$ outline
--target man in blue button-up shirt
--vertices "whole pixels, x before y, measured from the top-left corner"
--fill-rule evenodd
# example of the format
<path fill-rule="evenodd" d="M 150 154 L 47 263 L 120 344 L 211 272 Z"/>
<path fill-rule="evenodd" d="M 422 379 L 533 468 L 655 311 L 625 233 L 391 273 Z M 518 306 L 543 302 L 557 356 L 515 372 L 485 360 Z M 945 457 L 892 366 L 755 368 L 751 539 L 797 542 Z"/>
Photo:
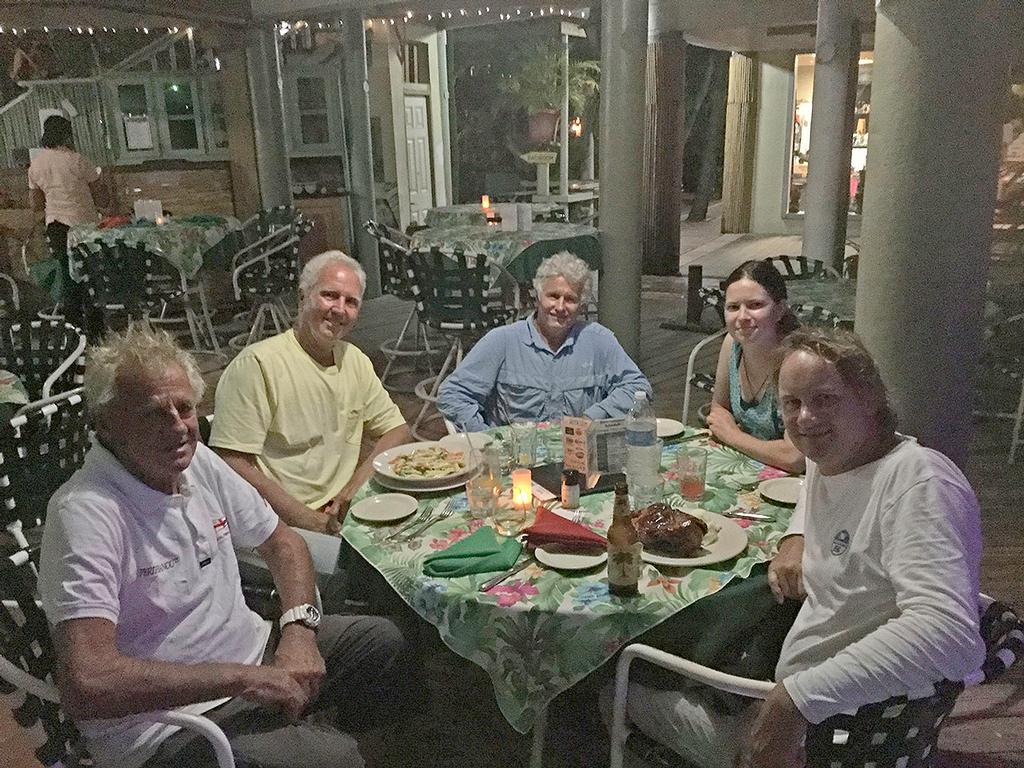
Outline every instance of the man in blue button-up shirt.
<path fill-rule="evenodd" d="M 438 395 L 438 408 L 445 417 L 466 431 L 478 431 L 487 427 L 526 420 L 557 420 L 564 416 L 584 415 L 594 419 L 624 417 L 638 389 L 653 394 L 649 383 L 609 329 L 580 319 L 579 309 L 589 287 L 590 271 L 584 261 L 565 251 L 543 260 L 533 280 L 538 298 L 537 310 L 531 317 L 491 331 L 476 344 L 453 374 L 442 383 Z"/>

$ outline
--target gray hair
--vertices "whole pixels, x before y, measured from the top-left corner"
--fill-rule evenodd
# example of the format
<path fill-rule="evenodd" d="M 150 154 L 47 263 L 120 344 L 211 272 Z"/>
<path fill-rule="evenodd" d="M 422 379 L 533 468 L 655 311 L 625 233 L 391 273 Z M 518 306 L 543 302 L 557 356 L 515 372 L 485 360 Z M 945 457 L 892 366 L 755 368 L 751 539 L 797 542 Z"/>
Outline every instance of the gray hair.
<path fill-rule="evenodd" d="M 591 271 L 589 267 L 582 259 L 567 251 L 561 251 L 543 260 L 536 271 L 533 281 L 534 288 L 539 297 L 543 289 L 544 284 L 549 280 L 561 276 L 578 291 L 581 301 L 585 300 L 589 292 L 591 279 Z"/>
<path fill-rule="evenodd" d="M 192 355 L 180 348 L 172 336 L 164 330 L 156 330 L 144 325 L 132 325 L 124 332 L 108 334 L 101 345 L 92 347 L 88 350 L 84 379 L 84 389 L 85 401 L 90 414 L 94 416 L 102 412 L 115 398 L 117 377 L 123 370 L 135 368 L 148 373 L 162 373 L 172 366 L 183 368 L 198 402 L 205 392 L 205 384 L 198 366 Z"/>
<path fill-rule="evenodd" d="M 879 430 L 894 432 L 897 426 L 897 416 L 889 398 L 888 391 L 876 363 L 858 335 L 845 329 L 829 330 L 805 326 L 788 334 L 781 343 L 773 375 L 776 391 L 778 387 L 779 372 L 785 359 L 797 352 L 804 351 L 834 365 L 838 374 L 844 383 L 859 394 L 874 409 Z"/>
<path fill-rule="evenodd" d="M 358 261 L 339 250 L 330 250 L 319 254 L 310 259 L 302 269 L 299 279 L 299 289 L 301 297 L 308 297 L 319 279 L 321 273 L 327 266 L 341 265 L 352 271 L 356 276 L 360 285 L 360 297 L 365 292 L 366 284 L 366 273 Z"/>

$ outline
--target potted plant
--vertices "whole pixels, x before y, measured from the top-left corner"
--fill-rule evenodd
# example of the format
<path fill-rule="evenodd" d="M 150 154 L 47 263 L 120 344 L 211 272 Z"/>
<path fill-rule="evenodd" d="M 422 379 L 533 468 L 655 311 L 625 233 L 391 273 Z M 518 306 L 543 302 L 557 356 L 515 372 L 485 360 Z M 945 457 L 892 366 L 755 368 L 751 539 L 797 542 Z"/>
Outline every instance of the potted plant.
<path fill-rule="evenodd" d="M 564 92 L 563 75 L 563 49 L 557 41 L 547 41 L 526 49 L 508 82 L 507 91 L 527 112 L 529 121 L 528 136 L 531 147 L 545 147 L 555 140 Z M 570 112 L 577 113 L 581 111 L 587 99 L 599 91 L 600 63 L 592 60 L 574 61 L 570 59 L 569 70 L 569 94 Z"/>

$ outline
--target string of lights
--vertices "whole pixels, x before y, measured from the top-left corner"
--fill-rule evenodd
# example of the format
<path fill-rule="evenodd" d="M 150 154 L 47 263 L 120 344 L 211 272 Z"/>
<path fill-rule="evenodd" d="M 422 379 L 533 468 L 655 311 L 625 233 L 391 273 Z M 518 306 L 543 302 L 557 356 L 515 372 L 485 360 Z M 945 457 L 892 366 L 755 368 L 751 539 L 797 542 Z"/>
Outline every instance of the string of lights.
<path fill-rule="evenodd" d="M 557 17 L 586 20 L 590 14 L 587 8 L 566 8 L 555 5 L 544 7 L 522 6 L 511 9 L 486 6 L 482 8 L 469 9 L 461 8 L 440 8 L 429 11 L 406 10 L 396 15 L 367 17 L 366 22 L 370 24 L 378 23 L 386 25 L 417 23 L 435 24 L 449 20 L 493 19 L 502 22 Z M 177 34 L 179 27 L 146 26 L 122 27 L 71 24 L 67 25 L 45 25 L 38 27 L 29 27 L 18 25 L 0 24 L 0 34 L 25 35 L 34 31 L 65 31 L 82 35 L 112 34 L 130 32 L 145 34 Z M 343 20 L 331 20 L 280 22 L 278 28 L 282 36 L 307 26 L 321 31 L 343 27 Z"/>

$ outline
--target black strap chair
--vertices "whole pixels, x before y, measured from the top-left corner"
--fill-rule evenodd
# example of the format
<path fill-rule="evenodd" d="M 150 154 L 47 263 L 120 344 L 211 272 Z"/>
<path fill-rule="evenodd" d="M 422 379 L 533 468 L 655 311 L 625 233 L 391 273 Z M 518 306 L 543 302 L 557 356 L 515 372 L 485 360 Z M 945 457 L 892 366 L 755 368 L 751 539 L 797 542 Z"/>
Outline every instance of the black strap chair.
<path fill-rule="evenodd" d="M 54 394 L 68 391 L 82 386 L 84 371 L 84 352 L 86 345 L 85 335 L 77 328 L 61 320 L 31 320 L 0 325 L 0 368 L 15 374 L 20 378 L 32 400 L 46 398 Z"/>
<path fill-rule="evenodd" d="M 932 695 L 914 699 L 898 696 L 862 707 L 853 715 L 839 714 L 808 728 L 805 746 L 808 768 L 934 768 L 940 728 L 952 709 L 959 694 L 969 685 L 988 682 L 998 677 L 1024 654 L 1024 625 L 1015 612 L 1006 605 L 980 596 L 980 631 L 986 646 L 986 658 L 982 668 L 965 680 L 938 682 Z M 633 661 L 640 659 L 716 689 L 751 698 L 765 698 L 775 683 L 727 674 L 637 642 L 624 648 L 617 665 L 612 730 L 610 768 L 622 768 L 624 744 L 628 735 L 626 708 L 630 669 Z"/>
<path fill-rule="evenodd" d="M 38 528 L 44 521 L 50 496 L 82 465 L 88 446 L 88 426 L 81 390 L 76 389 L 36 401 L 22 407 L 8 423 L 0 425 L 0 522 L 22 547 L 28 544 L 24 531 Z"/>
<path fill-rule="evenodd" d="M 426 420 L 429 407 L 437 401 L 437 392 L 445 376 L 461 362 L 464 350 L 489 330 L 514 320 L 517 314 L 517 302 L 506 302 L 501 284 L 505 283 L 518 297 L 516 281 L 508 273 L 489 262 L 485 256 L 468 254 L 459 249 L 448 255 L 435 247 L 427 251 L 412 250 L 408 255 L 408 274 L 419 317 L 428 326 L 448 339 L 449 349 L 439 373 L 420 381 L 414 389 L 423 404 L 412 426 L 412 433 L 419 439 L 425 439 L 418 431 Z M 434 414 L 431 418 L 439 418 L 441 414 Z"/>
<path fill-rule="evenodd" d="M 0 271 L 0 317 L 9 317 L 16 316 L 20 309 L 20 294 L 16 281 L 9 275 Z"/>
<path fill-rule="evenodd" d="M 39 604 L 37 585 L 38 550 L 22 549 L 9 556 L 0 556 L 0 595 L 2 602 L 0 613 L 0 694 L 6 695 L 11 704 L 15 721 L 26 730 L 28 739 L 36 744 L 35 755 L 44 766 L 62 765 L 66 768 L 86 768 L 93 765 L 77 727 L 61 708 L 59 693 L 52 681 L 56 666 L 56 657 L 46 617 Z M 209 740 L 214 748 L 219 768 L 234 768 L 235 763 L 226 736 L 218 726 L 205 717 L 174 711 L 150 712 L 145 719 L 195 731 Z"/>
<path fill-rule="evenodd" d="M 403 301 L 415 301 L 409 274 L 408 262 L 409 254 L 409 239 L 399 231 L 369 219 L 364 225 L 364 229 L 377 241 L 382 292 L 392 295 Z M 424 361 L 431 376 L 435 373 L 431 356 L 440 350 L 431 347 L 427 326 L 421 321 L 418 310 L 414 303 L 398 336 L 382 343 L 379 348 L 387 361 L 380 382 L 387 388 L 403 391 L 388 385 L 388 378 L 393 373 L 404 373 L 408 371 L 393 371 L 395 360 L 404 359 L 415 362 Z M 412 327 L 413 331 L 411 344 L 408 335 Z"/>
<path fill-rule="evenodd" d="M 823 261 L 803 256 L 795 256 L 782 255 L 775 257 L 770 257 L 764 260 L 773 265 L 782 275 L 784 280 L 821 279 L 840 279 L 840 275 L 831 267 L 826 265 Z"/>

